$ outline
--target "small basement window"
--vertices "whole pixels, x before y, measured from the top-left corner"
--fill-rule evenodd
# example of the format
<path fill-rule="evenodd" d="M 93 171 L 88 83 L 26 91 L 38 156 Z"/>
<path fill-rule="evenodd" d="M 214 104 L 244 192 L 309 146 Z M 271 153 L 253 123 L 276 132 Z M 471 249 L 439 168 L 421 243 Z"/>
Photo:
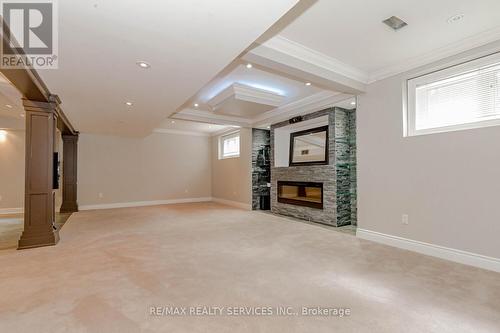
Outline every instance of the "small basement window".
<path fill-rule="evenodd" d="M 232 158 L 240 156 L 240 131 L 234 132 L 229 134 L 223 135 L 219 138 L 219 159 Z"/>
<path fill-rule="evenodd" d="M 410 136 L 451 131 L 500 125 L 500 54 L 495 54 L 414 78 L 407 80 L 408 96 L 407 130 L 406 135 Z"/>

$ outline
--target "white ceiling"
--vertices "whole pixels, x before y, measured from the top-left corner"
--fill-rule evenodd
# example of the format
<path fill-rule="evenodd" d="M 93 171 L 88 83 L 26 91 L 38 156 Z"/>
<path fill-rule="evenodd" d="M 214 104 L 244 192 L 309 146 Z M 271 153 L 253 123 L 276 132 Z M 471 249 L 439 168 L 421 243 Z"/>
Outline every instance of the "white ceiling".
<path fill-rule="evenodd" d="M 24 110 L 22 106 L 22 96 L 14 86 L 2 76 L 0 74 L 0 129 L 19 129 L 24 128 Z"/>
<path fill-rule="evenodd" d="M 144 135 L 150 132 L 160 121 L 173 112 L 193 95 L 296 4 L 298 0 L 269 1 L 265 0 L 240 1 L 228 0 L 190 0 L 136 1 L 132 0 L 110 1 L 59 1 L 59 69 L 40 71 L 42 77 L 53 92 L 61 96 L 64 111 L 77 129 L 83 132 L 95 132 L 115 134 Z M 151 63 L 152 68 L 145 70 L 135 65 L 140 59 Z M 130 108 L 124 104 L 129 100 L 135 104 Z"/>
<path fill-rule="evenodd" d="M 476 36 L 500 27 L 500 1 L 496 0 L 379 0 L 375 1 L 357 0 L 339 1 L 319 0 L 280 33 L 281 36 L 364 71 L 370 75 L 413 58 L 431 53 L 436 50 L 461 41 L 469 37 Z M 380 22 L 394 14 L 407 22 L 408 26 L 396 32 Z M 458 14 L 466 14 L 459 22 L 447 23 L 448 18 Z M 496 32 L 496 39 L 500 38 L 500 33 Z"/>

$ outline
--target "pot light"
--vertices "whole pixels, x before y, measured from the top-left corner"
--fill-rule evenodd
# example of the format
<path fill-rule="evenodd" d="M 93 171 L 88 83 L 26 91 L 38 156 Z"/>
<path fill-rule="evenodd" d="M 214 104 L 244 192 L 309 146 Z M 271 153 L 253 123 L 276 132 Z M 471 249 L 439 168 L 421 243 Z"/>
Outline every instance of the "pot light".
<path fill-rule="evenodd" d="M 24 118 L 25 116 L 25 114 L 23 113 L 19 115 Z"/>
<path fill-rule="evenodd" d="M 307 86 L 311 86 L 311 82 L 306 82 L 305 85 Z"/>
<path fill-rule="evenodd" d="M 5 105 L 5 106 L 10 109 L 12 108 L 12 105 L 8 104 Z"/>
<path fill-rule="evenodd" d="M 175 121 L 173 120 L 172 119 L 171 124 L 175 124 Z"/>
<path fill-rule="evenodd" d="M 151 66 L 148 62 L 142 61 L 137 61 L 136 63 L 140 68 L 147 69 L 151 67 Z"/>
<path fill-rule="evenodd" d="M 250 63 L 248 63 L 246 66 L 247 69 L 250 69 L 254 66 Z"/>
<path fill-rule="evenodd" d="M 7 131 L 3 130 L 0 130 L 0 142 L 4 142 L 6 139 L 7 135 Z"/>
<path fill-rule="evenodd" d="M 353 101 L 350 103 L 352 106 L 356 105 L 356 103 L 357 102 Z"/>
<path fill-rule="evenodd" d="M 453 16 L 452 16 L 447 19 L 447 22 L 450 23 L 454 23 L 463 19 L 465 15 L 463 14 L 458 14 Z"/>
<path fill-rule="evenodd" d="M 267 126 L 267 129 L 270 129 L 271 127 L 272 126 Z"/>
<path fill-rule="evenodd" d="M 198 108 L 196 107 L 199 107 L 199 105 L 200 104 L 196 103 L 195 102 L 194 107 Z"/>
<path fill-rule="evenodd" d="M 134 104 L 131 102 L 126 102 L 125 104 L 128 106 L 132 106 Z"/>
<path fill-rule="evenodd" d="M 213 127 L 210 125 L 207 127 L 210 129 Z"/>

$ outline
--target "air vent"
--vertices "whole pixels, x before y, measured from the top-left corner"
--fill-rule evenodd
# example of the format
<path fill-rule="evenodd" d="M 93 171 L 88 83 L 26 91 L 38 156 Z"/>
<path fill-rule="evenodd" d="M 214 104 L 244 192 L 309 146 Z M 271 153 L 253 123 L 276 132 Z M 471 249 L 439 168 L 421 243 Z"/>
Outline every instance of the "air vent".
<path fill-rule="evenodd" d="M 404 27 L 408 25 L 408 24 L 399 18 L 395 16 L 393 16 L 383 21 L 382 22 L 391 28 L 395 31 L 397 31 Z"/>

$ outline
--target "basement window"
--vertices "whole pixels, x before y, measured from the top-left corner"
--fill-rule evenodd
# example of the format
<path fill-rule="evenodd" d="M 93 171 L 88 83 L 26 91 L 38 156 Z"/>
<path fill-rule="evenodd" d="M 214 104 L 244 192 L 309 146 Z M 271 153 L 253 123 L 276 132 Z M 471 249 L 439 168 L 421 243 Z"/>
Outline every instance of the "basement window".
<path fill-rule="evenodd" d="M 240 156 L 240 131 L 234 132 L 229 134 L 223 135 L 219 138 L 219 159 L 222 159 L 238 157 Z"/>
<path fill-rule="evenodd" d="M 496 54 L 484 57 L 411 79 L 407 80 L 408 94 L 408 106 L 406 135 L 411 136 L 460 130 L 500 125 L 500 55 Z"/>

